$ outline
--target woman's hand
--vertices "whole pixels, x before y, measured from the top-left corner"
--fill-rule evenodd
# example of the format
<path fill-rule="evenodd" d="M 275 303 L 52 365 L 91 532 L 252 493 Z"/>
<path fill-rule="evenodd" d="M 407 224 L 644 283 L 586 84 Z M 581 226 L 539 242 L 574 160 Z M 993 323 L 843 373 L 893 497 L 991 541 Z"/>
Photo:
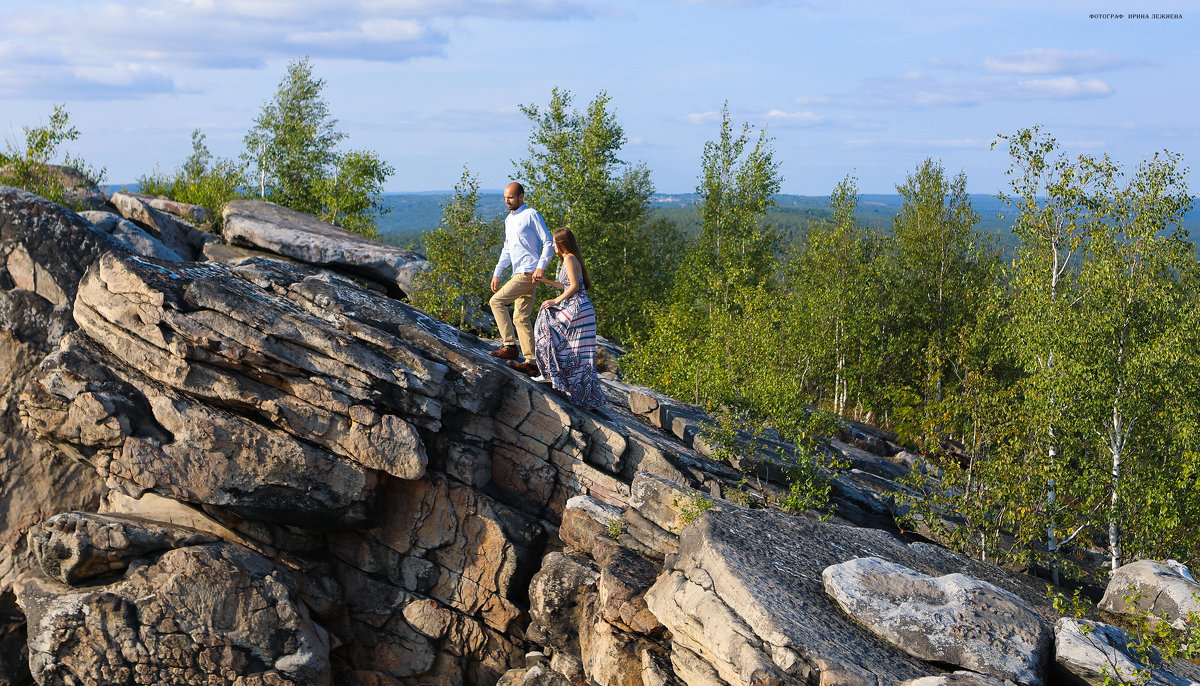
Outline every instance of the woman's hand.
<path fill-rule="evenodd" d="M 538 311 L 543 310 L 552 305 L 558 306 L 557 305 L 561 304 L 556 297 L 556 299 L 547 300 L 542 302 Z"/>

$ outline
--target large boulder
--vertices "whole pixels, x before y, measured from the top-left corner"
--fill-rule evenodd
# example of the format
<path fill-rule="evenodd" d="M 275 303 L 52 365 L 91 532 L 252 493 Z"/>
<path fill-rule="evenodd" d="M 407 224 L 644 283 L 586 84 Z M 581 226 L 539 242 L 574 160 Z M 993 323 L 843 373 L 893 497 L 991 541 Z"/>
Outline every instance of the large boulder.
<path fill-rule="evenodd" d="M 85 513 L 63 513 L 48 519 L 28 534 L 31 551 L 41 570 L 47 577 L 68 585 L 78 585 L 85 579 L 124 571 L 132 560 L 175 548 L 215 542 L 218 538 L 201 532 L 163 525 L 150 521 Z"/>
<path fill-rule="evenodd" d="M 821 576 L 826 567 L 864 556 L 885 559 L 935 576 L 964 572 L 1014 593 L 1044 619 L 1051 613 L 1041 584 L 924 543 L 906 543 L 885 532 L 826 523 L 780 513 L 725 506 L 709 510 L 681 531 L 678 554 L 672 556 L 646 598 L 649 608 L 672 634 L 671 658 L 676 673 L 692 684 L 719 678 L 729 684 L 777 684 L 814 682 L 877 686 L 943 674 L 940 664 L 921 661 L 879 638 L 845 615 L 825 592 Z"/>
<path fill-rule="evenodd" d="M 1177 629 L 1183 629 L 1190 613 L 1200 614 L 1200 584 L 1182 573 L 1177 567 L 1153 560 L 1140 560 L 1120 567 L 1111 574 L 1105 593 L 1098 608 L 1111 613 L 1131 615 L 1146 611 L 1155 616 L 1166 615 L 1169 622 Z"/>
<path fill-rule="evenodd" d="M 429 265 L 421 256 L 413 251 L 385 245 L 339 228 L 313 217 L 273 203 L 249 200 L 236 200 L 227 204 L 223 211 L 224 222 L 223 237 L 232 244 L 255 248 L 313 265 L 334 269 L 370 279 L 387 287 L 396 294 L 402 295 L 414 292 L 417 275 L 428 269 Z"/>
<path fill-rule="evenodd" d="M 132 253 L 152 258 L 170 261 L 184 261 L 184 257 L 133 222 L 110 212 L 94 210 L 79 213 L 97 228 L 109 235 L 122 247 Z"/>
<path fill-rule="evenodd" d="M 1130 646 L 1135 640 L 1124 630 L 1108 624 L 1063 616 L 1055 624 L 1055 659 L 1059 665 L 1081 678 L 1093 682 L 1107 676 L 1129 681 L 1137 678 L 1137 673 L 1146 668 L 1131 652 Z"/>
<path fill-rule="evenodd" d="M 1013 593 L 962 574 L 953 574 L 936 578 L 879 558 L 869 557 L 851 560 L 826 568 L 822 574 L 826 591 L 851 618 L 907 653 L 924 660 L 961 666 L 973 671 L 1024 684 L 1042 684 L 1053 636 L 1038 615 Z"/>

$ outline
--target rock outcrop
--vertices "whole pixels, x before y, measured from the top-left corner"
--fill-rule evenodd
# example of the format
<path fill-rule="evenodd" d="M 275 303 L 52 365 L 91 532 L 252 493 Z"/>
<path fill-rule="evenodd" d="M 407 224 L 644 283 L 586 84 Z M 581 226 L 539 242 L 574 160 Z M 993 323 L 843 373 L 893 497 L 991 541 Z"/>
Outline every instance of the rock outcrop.
<path fill-rule="evenodd" d="M 0 515 L 0 647 L 0 683 L 29 683 L 29 674 L 25 651 L 25 622 L 12 591 L 18 575 L 34 566 L 24 535 L 40 522 L 62 511 L 97 509 L 104 487 L 93 470 L 57 451 L 26 430 L 20 422 L 16 399 L 31 373 L 75 326 L 70 310 L 79 281 L 88 266 L 102 253 L 116 247 L 112 240 L 75 215 L 23 191 L 0 186 Z"/>
<path fill-rule="evenodd" d="M 410 250 L 386 246 L 330 225 L 315 218 L 275 204 L 255 201 L 241 200 L 229 203 L 224 210 L 224 236 L 230 244 L 255 248 L 313 265 L 334 268 L 356 274 L 381 284 L 394 294 L 408 294 L 415 288 L 415 277 L 425 269 L 427 264 L 418 254 Z"/>
<path fill-rule="evenodd" d="M 0 188 L 0 513 L 0 683 L 224 684 L 680 686 L 684 684 L 1037 684 L 1054 651 L 1035 629 L 1055 621 L 1043 583 L 902 535 L 893 520 L 904 465 L 894 436 L 855 424 L 827 444 L 850 466 L 833 473 L 834 522 L 777 511 L 787 483 L 781 454 L 793 449 L 772 436 L 732 464 L 713 461 L 702 410 L 614 379 L 604 380 L 605 407 L 585 411 L 487 355 L 491 344 L 453 329 L 398 300 L 424 265 L 413 253 L 386 248 L 274 205 L 241 200 L 227 209 L 223 238 L 198 230 L 196 212 L 145 196 L 115 194 L 107 207 L 121 216 L 74 214 L 21 192 Z M 901 565 L 912 572 L 898 593 L 940 594 L 931 578 L 952 577 L 971 590 L 956 617 L 1023 612 L 1029 623 L 1002 622 L 944 636 L 959 649 L 920 653 L 879 637 L 839 607 L 849 585 L 828 593 L 824 577 L 872 565 Z M 1024 672 L 969 658 L 1016 626 L 1028 628 L 1031 657 Z"/>

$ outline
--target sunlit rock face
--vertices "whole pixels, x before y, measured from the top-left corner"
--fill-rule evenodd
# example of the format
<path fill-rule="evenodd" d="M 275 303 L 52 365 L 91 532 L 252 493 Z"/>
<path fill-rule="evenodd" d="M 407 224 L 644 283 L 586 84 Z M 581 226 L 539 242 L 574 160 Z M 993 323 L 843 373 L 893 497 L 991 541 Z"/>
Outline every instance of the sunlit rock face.
<path fill-rule="evenodd" d="M 892 518 L 905 466 L 894 436 L 860 425 L 828 443 L 851 467 L 833 474 L 833 521 L 778 511 L 786 489 L 787 444 L 765 439 L 728 463 L 713 462 L 704 411 L 642 388 L 605 378 L 606 405 L 586 411 L 487 355 L 494 344 L 445 326 L 402 301 L 423 261 L 274 205 L 242 200 L 226 211 L 224 236 L 201 230 L 211 220 L 195 207 L 121 193 L 84 217 L 11 188 L 0 191 L 0 684 L 117 684 L 558 685 L 1038 683 L 1020 671 L 990 676 L 969 660 L 971 641 L 932 656 L 918 653 L 848 617 L 822 581 L 827 571 L 869 557 L 933 578 L 959 574 L 1020 600 L 1031 626 L 1054 626 L 1043 583 L 901 536 Z M 853 597 L 888 600 L 886 590 L 859 583 Z M 1041 637 L 1038 669 L 1055 662 Z"/>

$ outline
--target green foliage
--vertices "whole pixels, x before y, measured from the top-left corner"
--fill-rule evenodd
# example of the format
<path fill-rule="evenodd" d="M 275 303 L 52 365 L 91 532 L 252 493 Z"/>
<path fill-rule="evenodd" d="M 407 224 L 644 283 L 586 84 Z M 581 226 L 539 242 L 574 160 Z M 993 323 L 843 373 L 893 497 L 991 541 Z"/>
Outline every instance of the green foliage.
<path fill-rule="evenodd" d="M 321 217 L 331 223 L 372 238 L 378 238 L 375 217 L 388 209 L 380 195 L 383 183 L 395 170 L 373 153 L 366 151 L 351 151 L 336 157 L 331 175 L 317 181 L 316 189 L 322 208 Z"/>
<path fill-rule="evenodd" d="M 433 269 L 418 276 L 416 291 L 409 296 L 413 304 L 442 320 L 468 331 L 479 331 L 486 320 L 483 310 L 490 296 L 490 290 L 485 275 L 490 273 L 504 233 L 497 222 L 484 222 L 478 216 L 479 185 L 477 179 L 465 168 L 453 194 L 443 202 L 444 211 L 441 226 L 423 237 L 423 250 Z"/>
<path fill-rule="evenodd" d="M 736 135 L 726 109 L 718 138 L 705 145 L 698 212 L 704 222 L 700 234 L 683 258 L 668 301 L 652 309 L 654 326 L 645 337 L 635 340 L 623 362 L 632 377 L 697 404 L 712 406 L 724 404 L 745 407 L 755 414 L 771 418 L 775 415 L 758 401 L 773 384 L 768 375 L 758 373 L 760 365 L 776 363 L 774 351 L 782 325 L 772 307 L 775 295 L 773 251 L 778 238 L 761 220 L 780 182 L 770 140 L 762 133 L 750 149 L 748 127 Z M 791 395 L 786 388 L 778 388 L 786 397 Z M 784 362 L 790 370 L 793 360 Z"/>
<path fill-rule="evenodd" d="M 694 495 L 686 497 L 681 496 L 673 499 L 672 505 L 679 510 L 679 516 L 684 527 L 695 521 L 701 515 L 714 507 L 715 503 L 712 499 L 702 494 L 698 493 Z"/>
<path fill-rule="evenodd" d="M 643 333 L 650 325 L 646 304 L 659 299 L 668 288 L 680 255 L 681 239 L 673 223 L 649 220 L 649 197 L 655 192 L 644 164 L 629 165 L 617 157 L 627 138 L 609 107 L 611 98 L 601 91 L 583 113 L 572 108 L 572 94 L 555 88 L 547 106 L 527 105 L 520 108 L 533 124 L 527 157 L 515 164 L 527 190 L 526 203 L 542 213 L 551 231 L 564 227 L 571 228 L 578 238 L 593 284 L 589 293 L 596 308 L 602 334 L 625 342 Z"/>
<path fill-rule="evenodd" d="M 158 171 L 138 179 L 139 190 L 144 194 L 169 197 L 176 201 L 205 207 L 215 223 L 220 223 L 222 209 L 229 201 L 243 197 L 242 188 L 245 183 L 244 166 L 237 161 L 213 157 L 205 142 L 205 135 L 197 128 L 192 134 L 193 153 L 173 172 L 168 174 Z"/>
<path fill-rule="evenodd" d="M 970 328 L 993 279 L 993 263 L 982 237 L 973 230 L 979 219 L 966 192 L 966 176 L 960 172 L 953 180 L 947 179 L 941 165 L 928 158 L 896 189 L 905 201 L 894 221 L 889 265 L 898 280 L 884 307 L 894 332 L 888 336 L 888 355 L 894 362 L 888 366 L 886 385 L 912 388 L 920 398 L 923 411 L 936 417 L 936 407 L 948 394 L 948 386 L 958 383 L 964 376 L 963 342 L 958 334 Z M 928 433 L 938 434 L 943 426 L 936 423 L 928 427 Z"/>
<path fill-rule="evenodd" d="M 858 192 L 855 178 L 849 176 L 838 184 L 830 198 L 833 213 L 829 220 L 811 227 L 802 250 L 792 253 L 786 266 L 787 280 L 791 286 L 785 301 L 794 323 L 796 357 L 804 361 L 806 391 L 812 402 L 839 415 L 852 414 L 868 420 L 874 404 L 873 395 L 879 391 L 877 370 L 884 363 L 880 353 L 880 282 L 876 269 L 880 247 L 878 236 L 862 227 L 854 218 L 858 203 Z"/>
<path fill-rule="evenodd" d="M 63 142 L 78 140 L 79 132 L 70 122 L 70 116 L 64 105 L 55 105 L 47 124 L 34 127 L 22 127 L 25 139 L 23 148 L 11 140 L 7 142 L 6 153 L 0 155 L 0 184 L 21 188 L 53 202 L 67 205 L 71 204 L 71 187 L 67 185 L 67 175 L 57 170 L 54 161 Z M 61 164 L 80 172 L 87 183 L 98 185 L 104 181 L 105 169 L 96 170 L 80 159 L 65 153 Z"/>
<path fill-rule="evenodd" d="M 615 541 L 619 540 L 621 536 L 625 533 L 625 524 L 621 519 L 615 518 L 610 520 L 606 523 L 605 530 L 605 535 Z"/>
<path fill-rule="evenodd" d="M 722 110 L 722 125 L 717 139 L 706 143 L 703 155 L 701 184 L 696 188 L 699 199 L 698 212 L 702 221 L 699 244 L 690 257 L 700 275 L 716 278 L 712 292 L 736 290 L 741 287 L 760 284 L 772 275 L 772 259 L 779 240 L 773 230 L 762 222 L 782 184 L 778 164 L 775 160 L 771 141 L 762 130 L 753 147 L 748 150 L 751 127 L 745 123 L 739 135 L 735 135 L 727 103 Z"/>
<path fill-rule="evenodd" d="M 780 507 L 785 511 L 796 514 L 811 510 L 822 510 L 828 507 L 832 485 L 822 474 L 820 452 L 812 449 L 800 451 L 792 457 L 787 468 L 788 490 L 780 502 Z M 821 519 L 828 519 L 830 515 L 824 514 Z"/>
<path fill-rule="evenodd" d="M 253 127 L 245 136 L 243 159 L 254 168 L 254 182 L 260 198 L 320 217 L 326 221 L 373 238 L 377 237 L 374 216 L 386 208 L 378 196 L 386 179 L 395 171 L 372 151 L 341 152 L 336 148 L 346 135 L 338 130 L 321 93 L 326 82 L 314 77 L 308 57 L 292 62 L 272 101 L 265 104 Z"/>
<path fill-rule="evenodd" d="M 955 546 L 984 556 L 1030 556 L 1033 542 L 1044 537 L 1050 565 L 1060 565 L 1062 549 L 1077 540 L 1107 547 L 1114 567 L 1130 556 L 1195 558 L 1200 510 L 1195 491 L 1200 370 L 1195 256 L 1180 221 L 1191 201 L 1175 156 L 1165 153 L 1146 160 L 1126 183 L 1119 167 L 1106 158 L 1061 156 L 1053 139 L 1032 128 L 1006 138 L 1013 161 L 1011 205 L 1017 209 L 1018 246 L 1013 263 L 976 305 L 975 326 L 963 325 L 957 388 L 942 401 L 941 426 L 959 426 L 967 458 L 940 462 L 940 481 L 916 474 L 914 481 L 928 496 L 915 508 Z"/>

